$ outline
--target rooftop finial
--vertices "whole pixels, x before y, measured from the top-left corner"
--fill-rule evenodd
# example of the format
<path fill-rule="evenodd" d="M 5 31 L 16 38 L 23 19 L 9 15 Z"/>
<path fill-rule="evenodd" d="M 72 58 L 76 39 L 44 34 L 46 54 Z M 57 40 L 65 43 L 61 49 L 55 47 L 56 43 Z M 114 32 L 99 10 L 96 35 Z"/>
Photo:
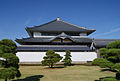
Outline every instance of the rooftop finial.
<path fill-rule="evenodd" d="M 61 18 L 57 17 L 57 21 L 61 20 L 59 19 Z"/>

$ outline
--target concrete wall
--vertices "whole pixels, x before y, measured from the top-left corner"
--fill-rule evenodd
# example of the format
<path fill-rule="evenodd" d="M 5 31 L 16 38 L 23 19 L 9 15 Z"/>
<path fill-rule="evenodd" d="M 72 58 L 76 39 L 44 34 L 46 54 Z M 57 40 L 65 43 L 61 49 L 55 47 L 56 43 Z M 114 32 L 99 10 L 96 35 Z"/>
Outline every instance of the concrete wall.
<path fill-rule="evenodd" d="M 39 62 L 43 60 L 43 56 L 44 57 L 46 52 L 17 52 L 16 54 L 20 60 L 21 64 L 23 62 Z M 93 61 L 96 57 L 97 59 L 97 53 L 95 52 L 71 52 L 72 57 L 72 61 L 75 62 L 80 62 Z M 65 52 L 55 52 L 57 53 L 64 57 Z"/>

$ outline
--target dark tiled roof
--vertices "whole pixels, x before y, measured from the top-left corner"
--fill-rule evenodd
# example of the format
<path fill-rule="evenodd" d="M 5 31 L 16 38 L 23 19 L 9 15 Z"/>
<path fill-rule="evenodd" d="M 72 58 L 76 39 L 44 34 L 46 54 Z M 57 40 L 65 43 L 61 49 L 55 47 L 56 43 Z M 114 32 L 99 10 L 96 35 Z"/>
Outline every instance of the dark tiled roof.
<path fill-rule="evenodd" d="M 31 45 L 25 46 L 27 45 L 21 45 L 23 46 L 18 46 L 17 51 L 45 51 L 49 50 L 62 51 L 68 50 L 77 51 L 87 51 L 91 49 L 87 46 L 79 46 L 81 45 L 77 46 L 74 46 L 70 45 L 72 46 L 62 45 Z"/>
<path fill-rule="evenodd" d="M 88 29 L 84 27 L 77 26 L 67 22 L 61 20 L 57 21 L 59 20 L 54 20 L 52 21 L 42 25 L 29 28 L 27 27 L 26 29 L 29 34 L 30 34 L 34 31 L 45 32 L 87 32 L 87 34 L 89 34 L 95 31 L 94 29 Z"/>
<path fill-rule="evenodd" d="M 38 38 L 34 38 L 30 37 L 30 38 L 17 39 L 15 40 L 19 43 L 20 42 L 50 42 L 51 38 L 46 38 L 42 37 Z"/>
<path fill-rule="evenodd" d="M 94 39 L 86 37 L 82 37 L 80 38 L 73 38 L 75 42 L 82 43 L 92 43 L 92 40 Z"/>
<path fill-rule="evenodd" d="M 94 39 L 95 48 L 96 47 L 105 47 L 111 42 L 115 41 L 120 40 L 120 39 Z"/>
<path fill-rule="evenodd" d="M 20 44 L 24 44 L 22 43 L 29 42 L 27 43 L 32 42 L 34 43 L 35 42 L 41 43 L 44 42 L 48 42 L 48 43 L 53 41 L 57 38 L 60 38 L 65 37 L 70 39 L 74 42 L 79 43 L 91 43 L 92 41 L 92 39 L 88 37 L 81 37 L 75 38 L 68 36 L 62 36 L 58 35 L 60 36 L 56 36 L 52 38 L 53 37 L 49 38 L 51 37 L 48 38 L 46 37 L 32 38 L 26 38 L 20 39 L 16 39 L 16 43 L 17 42 Z"/>

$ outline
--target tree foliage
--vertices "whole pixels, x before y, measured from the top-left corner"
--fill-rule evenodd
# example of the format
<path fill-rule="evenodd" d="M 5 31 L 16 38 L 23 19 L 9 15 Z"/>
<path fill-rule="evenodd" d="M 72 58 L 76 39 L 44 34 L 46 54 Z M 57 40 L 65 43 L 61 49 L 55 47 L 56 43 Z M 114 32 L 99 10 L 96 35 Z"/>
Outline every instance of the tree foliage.
<path fill-rule="evenodd" d="M 96 65 L 101 67 L 102 68 L 107 68 L 105 67 L 110 68 L 114 65 L 114 64 L 106 59 L 102 58 L 96 58 L 92 63 L 92 65 Z"/>
<path fill-rule="evenodd" d="M 120 49 L 114 49 L 116 48 L 112 49 L 108 49 L 104 48 L 106 49 L 102 48 L 98 51 L 100 51 L 100 55 L 104 57 L 102 58 L 105 58 L 110 61 L 116 63 L 120 62 Z"/>
<path fill-rule="evenodd" d="M 120 61 L 120 49 L 114 49 L 116 48 L 112 49 L 109 49 L 107 52 L 108 57 L 107 58 L 108 60 L 115 63 L 119 63 Z"/>
<path fill-rule="evenodd" d="M 65 67 L 66 66 L 70 66 L 72 61 L 71 58 L 72 57 L 70 51 L 68 50 L 66 50 L 66 54 L 64 55 L 65 57 L 62 62 L 64 62 Z"/>
<path fill-rule="evenodd" d="M 7 59 L 3 62 L 6 62 L 4 64 L 6 65 L 3 65 L 5 68 L 14 67 L 18 69 L 19 67 L 18 62 L 19 64 L 19 60 L 17 56 L 11 53 L 6 53 L 1 56 L 5 59 Z"/>
<path fill-rule="evenodd" d="M 1 79 L 5 79 L 5 81 L 7 81 L 7 79 L 12 79 L 16 77 L 20 77 L 21 75 L 20 71 L 18 70 L 19 66 L 19 64 L 18 66 L 19 61 L 18 57 L 13 54 L 9 53 L 6 53 L 2 55 L 2 58 L 7 59 L 3 61 L 1 59 L 0 63 L 1 61 L 1 66 L 5 68 L 3 69 L 1 69 L 0 72 L 0 77 Z"/>
<path fill-rule="evenodd" d="M 100 81 L 119 81 L 115 78 L 105 78 Z"/>
<path fill-rule="evenodd" d="M 100 50 L 99 48 L 100 54 L 103 58 L 107 58 L 108 57 L 107 53 L 108 49 L 106 48 L 101 48 Z"/>
<path fill-rule="evenodd" d="M 4 39 L 0 41 L 0 53 L 11 53 L 15 54 L 16 53 L 16 49 L 17 47 L 15 43 L 11 40 L 7 39 Z"/>
<path fill-rule="evenodd" d="M 5 62 L 1 60 L 0 61 L 0 67 L 5 67 Z"/>
<path fill-rule="evenodd" d="M 112 68 L 113 70 L 120 71 L 120 63 L 117 63 L 113 65 Z"/>
<path fill-rule="evenodd" d="M 120 81 L 120 70 L 118 70 L 116 74 L 116 79 Z"/>
<path fill-rule="evenodd" d="M 116 81 L 120 80 L 120 41 L 115 41 L 110 43 L 105 47 L 107 48 L 103 48 L 99 49 L 100 53 L 100 54 L 103 58 L 107 60 L 104 64 L 103 62 L 102 65 L 108 67 L 112 70 L 116 70 L 117 71 L 116 76 L 116 78 L 117 80 L 112 79 L 108 78 L 101 80 L 104 81 Z M 101 67 L 101 66 L 99 63 L 98 65 Z M 96 61 L 95 63 L 97 63 Z"/>
<path fill-rule="evenodd" d="M 93 60 L 92 63 L 94 65 L 98 66 L 105 61 L 107 60 L 103 58 L 97 58 Z"/>
<path fill-rule="evenodd" d="M 16 75 L 18 75 L 18 70 L 16 68 L 12 67 L 8 68 L 0 69 L 0 79 L 4 79 L 6 81 L 9 79 L 10 81 L 10 79 L 14 79 L 16 77 L 21 77 Z"/>
<path fill-rule="evenodd" d="M 19 64 L 18 66 L 19 61 L 18 57 L 15 55 L 16 51 L 16 45 L 12 40 L 4 39 L 0 41 L 0 57 L 4 59 L 5 60 L 0 60 L 0 66 L 1 66 L 4 68 L 0 70 L 0 77 L 1 79 L 5 79 L 5 81 L 9 80 L 7 79 L 12 79 L 16 77 L 20 77 L 21 75 L 20 71 L 18 70 L 19 68 Z"/>
<path fill-rule="evenodd" d="M 51 50 L 49 50 L 46 52 L 46 56 L 43 57 L 44 60 L 42 62 L 43 65 L 46 65 L 50 67 L 53 67 L 55 63 L 59 62 L 62 58 L 59 54 L 55 53 L 55 51 Z"/>
<path fill-rule="evenodd" d="M 120 41 L 115 41 L 110 43 L 107 45 L 108 50 L 109 49 L 118 48 L 120 48 Z"/>
<path fill-rule="evenodd" d="M 100 53 L 100 55 L 104 58 L 105 58 L 110 61 L 114 63 L 119 63 L 120 61 L 120 48 L 119 50 L 120 46 L 120 41 L 116 41 L 109 43 L 107 46 L 107 48 L 103 48 L 99 49 Z"/>

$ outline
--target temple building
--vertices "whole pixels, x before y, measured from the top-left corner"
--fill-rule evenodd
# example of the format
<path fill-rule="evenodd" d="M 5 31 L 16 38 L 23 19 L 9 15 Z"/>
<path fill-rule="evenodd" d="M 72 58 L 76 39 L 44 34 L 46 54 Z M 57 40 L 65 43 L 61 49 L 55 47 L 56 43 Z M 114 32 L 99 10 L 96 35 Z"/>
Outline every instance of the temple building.
<path fill-rule="evenodd" d="M 45 55 L 46 51 L 50 50 L 54 50 L 57 53 L 64 57 L 66 49 L 67 51 L 68 49 L 71 53 L 72 57 L 72 61 L 73 63 L 86 62 L 93 61 L 94 59 L 99 57 L 99 55 L 96 50 L 100 48 L 104 47 L 108 44 L 113 41 L 115 41 L 118 39 L 94 39 L 87 36 L 91 34 L 95 31 L 97 30 L 93 29 L 89 29 L 84 27 L 78 26 L 75 25 L 59 19 L 59 18 L 56 19 L 47 23 L 43 24 L 39 26 L 30 27 L 26 27 L 26 30 L 30 37 L 28 38 L 16 39 L 16 42 L 20 44 L 17 48 L 17 52 L 16 54 L 20 60 L 20 63 L 40 63 Z"/>

